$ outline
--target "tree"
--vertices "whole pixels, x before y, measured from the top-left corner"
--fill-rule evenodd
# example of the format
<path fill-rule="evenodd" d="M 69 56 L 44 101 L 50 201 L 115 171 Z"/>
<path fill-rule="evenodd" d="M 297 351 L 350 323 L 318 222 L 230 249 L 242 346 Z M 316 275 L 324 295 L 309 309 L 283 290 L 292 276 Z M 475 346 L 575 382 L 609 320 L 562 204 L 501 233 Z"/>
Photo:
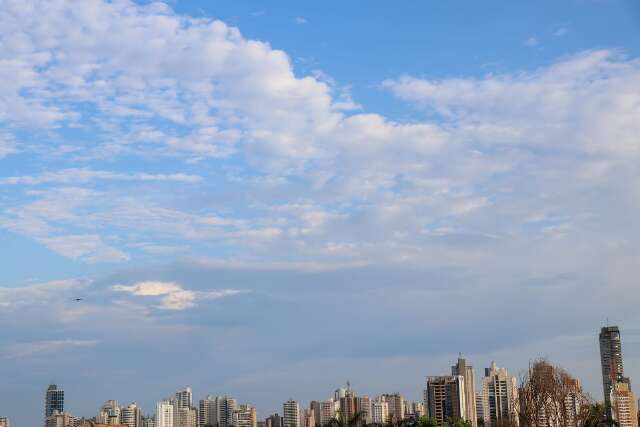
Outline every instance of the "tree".
<path fill-rule="evenodd" d="M 521 423 L 526 427 L 583 427 L 589 416 L 592 405 L 592 400 L 589 395 L 583 392 L 578 381 L 560 367 L 553 365 L 541 358 L 534 361 L 530 366 L 528 371 L 521 379 L 519 390 L 519 406 L 518 411 Z"/>
<path fill-rule="evenodd" d="M 356 412 L 352 417 L 348 418 L 342 411 L 338 411 L 336 417 L 331 419 L 326 423 L 324 427 L 361 427 L 364 422 L 364 414 L 361 412 Z"/>

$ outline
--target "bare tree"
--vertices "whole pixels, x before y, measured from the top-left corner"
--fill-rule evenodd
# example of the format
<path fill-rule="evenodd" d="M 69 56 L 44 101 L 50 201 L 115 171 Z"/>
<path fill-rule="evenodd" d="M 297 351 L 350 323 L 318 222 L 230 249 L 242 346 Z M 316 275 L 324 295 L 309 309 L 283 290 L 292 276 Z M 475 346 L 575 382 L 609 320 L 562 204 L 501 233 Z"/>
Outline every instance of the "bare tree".
<path fill-rule="evenodd" d="M 541 358 L 536 360 L 531 364 L 527 373 L 522 376 L 519 391 L 519 415 L 521 423 L 526 427 L 583 427 L 587 422 L 591 410 L 592 400 L 589 395 L 583 392 L 579 382 L 563 369 L 550 363 L 546 360 Z"/>

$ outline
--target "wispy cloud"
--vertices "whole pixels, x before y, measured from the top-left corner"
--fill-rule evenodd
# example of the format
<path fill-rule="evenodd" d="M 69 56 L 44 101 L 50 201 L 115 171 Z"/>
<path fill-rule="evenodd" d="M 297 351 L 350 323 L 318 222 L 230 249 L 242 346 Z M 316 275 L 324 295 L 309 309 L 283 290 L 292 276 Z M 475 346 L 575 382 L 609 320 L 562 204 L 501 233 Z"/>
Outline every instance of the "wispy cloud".
<path fill-rule="evenodd" d="M 529 37 L 525 42 L 524 44 L 527 46 L 532 47 L 536 46 L 539 44 L 539 40 L 535 37 Z"/>
<path fill-rule="evenodd" d="M 40 174 L 35 176 L 17 176 L 0 178 L 0 185 L 32 185 L 49 184 L 53 183 L 58 184 L 72 184 L 87 183 L 96 180 L 125 181 L 143 181 L 197 183 L 203 179 L 199 176 L 184 174 L 159 174 L 137 173 L 121 173 L 105 171 L 93 170 L 86 168 L 74 168 Z"/>
<path fill-rule="evenodd" d="M 296 23 L 301 25 L 306 24 L 308 24 L 308 20 L 306 18 L 299 16 L 298 15 L 295 19 L 295 21 Z"/>
<path fill-rule="evenodd" d="M 78 340 L 68 339 L 66 340 L 56 340 L 38 341 L 12 344 L 0 353 L 4 359 L 14 359 L 48 355 L 54 353 L 68 351 L 74 351 L 80 348 L 89 348 L 94 347 L 100 343 L 96 340 Z"/>

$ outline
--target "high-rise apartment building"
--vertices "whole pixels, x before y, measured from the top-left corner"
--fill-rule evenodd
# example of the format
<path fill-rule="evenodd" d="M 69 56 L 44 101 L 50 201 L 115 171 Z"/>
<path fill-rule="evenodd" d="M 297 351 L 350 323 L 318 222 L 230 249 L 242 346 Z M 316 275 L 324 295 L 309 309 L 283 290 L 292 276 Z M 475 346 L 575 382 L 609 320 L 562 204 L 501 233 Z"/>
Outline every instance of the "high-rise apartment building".
<path fill-rule="evenodd" d="M 155 418 L 155 427 L 174 427 L 174 406 L 173 402 L 168 400 L 158 402 L 156 405 Z"/>
<path fill-rule="evenodd" d="M 382 395 L 373 400 L 371 404 L 372 410 L 371 408 L 372 424 L 386 424 L 389 420 L 389 407 L 384 395 Z"/>
<path fill-rule="evenodd" d="M 493 427 L 502 422 L 509 422 L 513 425 L 519 425 L 518 408 L 518 395 L 517 380 L 514 376 L 510 376 L 505 368 L 498 368 L 493 361 L 491 367 L 485 369 L 485 376 L 482 381 L 482 410 L 485 427 Z"/>
<path fill-rule="evenodd" d="M 226 396 L 216 397 L 216 418 L 218 427 L 232 427 L 232 416 L 233 412 L 238 406 L 236 399 Z"/>
<path fill-rule="evenodd" d="M 628 382 L 624 375 L 620 332 L 618 326 L 607 326 L 602 328 L 599 337 L 602 377 L 604 399 L 605 403 L 605 407 L 609 409 L 607 416 L 612 418 L 611 405 L 611 395 L 614 385 L 619 382 Z"/>
<path fill-rule="evenodd" d="M 635 394 L 631 391 L 629 382 L 616 382 L 613 386 L 610 396 L 612 419 L 618 423 L 619 427 L 638 427 L 638 403 Z"/>
<path fill-rule="evenodd" d="M 134 402 L 121 409 L 121 423 L 129 427 L 142 427 L 142 411 L 140 407 Z"/>
<path fill-rule="evenodd" d="M 450 421 L 454 424 L 461 420 L 465 420 L 466 413 L 465 390 L 465 383 L 463 375 L 454 375 L 452 376 L 433 376 L 427 377 L 427 387 L 425 391 L 425 405 L 430 416 L 434 417 L 439 426 L 443 426 L 445 422 Z"/>
<path fill-rule="evenodd" d="M 54 411 L 61 413 L 64 411 L 64 390 L 58 388 L 56 384 L 50 384 L 47 389 L 45 399 L 45 418 L 53 415 Z"/>
<path fill-rule="evenodd" d="M 467 364 L 465 359 L 460 356 L 457 361 L 456 365 L 452 366 L 452 375 L 459 375 L 463 376 L 465 385 L 465 398 L 466 408 L 465 419 L 471 422 L 472 427 L 477 427 L 477 418 L 475 392 L 476 388 L 475 383 L 475 371 L 473 367 Z"/>
<path fill-rule="evenodd" d="M 232 427 L 257 427 L 257 420 L 256 411 L 254 407 L 249 405 L 239 405 L 232 413 Z"/>
<path fill-rule="evenodd" d="M 332 399 L 319 402 L 319 412 L 320 410 L 319 425 L 324 426 L 332 419 L 336 417 L 336 402 Z"/>
<path fill-rule="evenodd" d="M 265 427 L 283 427 L 284 425 L 283 419 L 280 415 L 276 413 L 268 417 L 265 421 Z"/>
<path fill-rule="evenodd" d="M 217 402 L 215 396 L 207 396 L 206 398 L 199 401 L 198 422 L 199 426 L 203 427 L 208 425 L 215 426 L 217 423 Z"/>
<path fill-rule="evenodd" d="M 179 403 L 176 401 L 174 405 L 174 427 L 197 427 L 198 419 L 198 415 L 197 411 L 193 408 L 187 407 L 179 407 Z"/>
<path fill-rule="evenodd" d="M 482 393 L 475 392 L 475 396 L 476 406 L 476 410 L 477 420 L 483 419 L 483 425 L 484 423 L 484 415 L 482 399 Z"/>
<path fill-rule="evenodd" d="M 310 408 L 311 409 L 305 409 L 301 411 L 301 419 L 302 427 L 316 427 L 315 414 L 314 410 Z"/>
<path fill-rule="evenodd" d="M 371 407 L 371 399 L 367 396 L 356 397 L 356 413 L 360 413 L 362 418 L 362 424 L 369 424 L 372 422 Z"/>
<path fill-rule="evenodd" d="M 0 427 L 10 427 L 10 421 L 8 417 L 0 417 Z"/>
<path fill-rule="evenodd" d="M 395 422 L 399 422 L 404 419 L 405 415 L 405 400 L 403 396 L 399 393 L 394 393 L 390 394 L 383 394 L 388 405 L 389 415 L 389 419 Z"/>
<path fill-rule="evenodd" d="M 283 417 L 284 427 L 301 427 L 300 418 L 300 411 L 299 404 L 293 400 L 289 400 L 283 404 Z"/>
<path fill-rule="evenodd" d="M 96 421 L 98 424 L 113 425 L 121 425 L 121 411 L 117 401 L 113 400 L 109 400 L 101 406 L 96 417 Z"/>
<path fill-rule="evenodd" d="M 192 391 L 190 387 L 186 387 L 185 389 L 177 391 L 175 396 L 177 403 L 177 408 L 192 408 L 192 402 L 193 398 Z"/>

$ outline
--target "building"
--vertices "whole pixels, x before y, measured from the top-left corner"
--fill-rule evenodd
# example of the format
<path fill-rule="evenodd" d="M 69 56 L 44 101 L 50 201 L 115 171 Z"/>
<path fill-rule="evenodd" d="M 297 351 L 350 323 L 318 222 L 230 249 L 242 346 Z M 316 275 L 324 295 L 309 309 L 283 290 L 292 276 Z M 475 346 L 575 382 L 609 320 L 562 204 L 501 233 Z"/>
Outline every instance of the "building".
<path fill-rule="evenodd" d="M 142 427 L 155 427 L 155 422 L 153 417 L 152 416 L 142 417 Z"/>
<path fill-rule="evenodd" d="M 214 427 L 217 423 L 217 398 L 210 395 L 205 398 L 199 401 L 198 422 L 199 426 L 203 427 L 209 425 Z"/>
<path fill-rule="evenodd" d="M 10 421 L 8 417 L 0 417 L 0 427 L 10 427 Z"/>
<path fill-rule="evenodd" d="M 265 427 L 283 427 L 284 425 L 283 419 L 278 413 L 272 415 L 265 420 Z"/>
<path fill-rule="evenodd" d="M 359 397 L 356 397 L 356 412 L 362 414 L 362 424 L 369 424 L 372 422 L 371 407 L 371 399 L 367 396 L 363 396 Z"/>
<path fill-rule="evenodd" d="M 605 407 L 610 409 L 607 415 L 611 419 L 613 415 L 611 411 L 612 405 L 611 398 L 611 394 L 615 384 L 619 382 L 625 383 L 630 381 L 624 375 L 620 332 L 618 326 L 607 326 L 602 328 L 599 337 L 602 376 L 602 378 Z"/>
<path fill-rule="evenodd" d="M 383 394 L 387 403 L 388 403 L 389 419 L 394 422 L 399 422 L 404 419 L 405 411 L 405 399 L 401 394 L 397 393 L 390 394 Z"/>
<path fill-rule="evenodd" d="M 336 413 L 337 407 L 336 403 L 333 399 L 329 399 L 324 401 L 318 402 L 319 412 L 319 418 L 315 420 L 320 426 L 324 426 L 332 419 L 336 418 Z"/>
<path fill-rule="evenodd" d="M 232 420 L 233 412 L 238 406 L 236 399 L 226 396 L 216 397 L 216 421 L 215 425 L 219 427 L 232 427 Z"/>
<path fill-rule="evenodd" d="M 121 411 L 117 401 L 113 400 L 108 400 L 105 404 L 101 406 L 96 417 L 96 423 L 100 424 L 111 425 L 121 425 Z"/>
<path fill-rule="evenodd" d="M 232 427 L 257 427 L 257 418 L 256 411 L 254 407 L 249 405 L 239 405 L 232 413 Z"/>
<path fill-rule="evenodd" d="M 482 393 L 475 392 L 476 408 L 476 416 L 479 423 L 479 420 L 483 420 L 482 423 L 484 426 L 484 416 L 482 398 Z"/>
<path fill-rule="evenodd" d="M 131 402 L 127 407 L 122 408 L 121 413 L 121 423 L 129 427 L 142 427 L 142 410 L 135 402 Z"/>
<path fill-rule="evenodd" d="M 476 392 L 475 377 L 475 371 L 473 367 L 467 364 L 465 359 L 460 356 L 457 361 L 456 365 L 452 366 L 452 375 L 459 375 L 463 376 L 465 385 L 465 401 L 466 411 L 464 419 L 471 422 L 472 427 L 477 427 L 477 416 L 475 392 Z"/>
<path fill-rule="evenodd" d="M 304 409 L 301 413 L 301 419 L 302 427 L 316 427 L 315 414 L 314 410 L 312 409 Z"/>
<path fill-rule="evenodd" d="M 618 423 L 619 427 L 638 427 L 638 403 L 636 397 L 632 391 L 631 391 L 629 382 L 616 382 L 613 386 L 610 396 L 612 419 Z"/>
<path fill-rule="evenodd" d="M 47 387 L 45 402 L 45 418 L 46 418 L 54 414 L 54 410 L 60 413 L 64 412 L 64 390 L 58 388 L 56 384 L 52 384 Z"/>
<path fill-rule="evenodd" d="M 405 418 L 409 418 L 416 419 L 426 415 L 424 403 L 420 402 L 411 402 L 405 401 Z"/>
<path fill-rule="evenodd" d="M 427 387 L 425 391 L 425 406 L 430 416 L 434 418 L 439 426 L 443 426 L 446 422 L 450 421 L 454 425 L 458 422 L 465 419 L 466 413 L 465 394 L 465 383 L 463 375 L 454 375 L 452 376 L 433 376 L 427 377 Z"/>
<path fill-rule="evenodd" d="M 519 425 L 518 408 L 518 393 L 517 380 L 514 376 L 510 376 L 505 368 L 498 368 L 493 361 L 491 367 L 485 369 L 485 376 L 482 381 L 482 412 L 485 427 L 493 427 L 499 423 L 510 422 L 514 425 Z"/>
<path fill-rule="evenodd" d="M 372 423 L 380 425 L 381 424 L 386 424 L 389 420 L 389 407 L 384 395 L 382 395 L 372 401 L 371 405 L 371 409 Z"/>
<path fill-rule="evenodd" d="M 300 418 L 300 410 L 299 405 L 295 400 L 289 400 L 283 404 L 283 419 L 284 427 L 301 427 Z"/>
<path fill-rule="evenodd" d="M 58 412 L 56 409 L 52 414 L 45 419 L 45 427 L 71 427 L 75 426 L 76 422 L 76 417 L 68 413 L 64 412 Z"/>
<path fill-rule="evenodd" d="M 186 387 L 185 389 L 177 391 L 175 396 L 177 403 L 177 408 L 192 408 L 192 402 L 193 398 L 192 391 L 190 387 Z"/>
<path fill-rule="evenodd" d="M 157 402 L 156 407 L 154 427 L 174 427 L 174 403 L 168 400 Z"/>
<path fill-rule="evenodd" d="M 176 399 L 174 406 L 174 427 L 197 427 L 198 419 L 198 412 L 194 408 L 186 407 L 179 407 L 180 403 Z"/>

